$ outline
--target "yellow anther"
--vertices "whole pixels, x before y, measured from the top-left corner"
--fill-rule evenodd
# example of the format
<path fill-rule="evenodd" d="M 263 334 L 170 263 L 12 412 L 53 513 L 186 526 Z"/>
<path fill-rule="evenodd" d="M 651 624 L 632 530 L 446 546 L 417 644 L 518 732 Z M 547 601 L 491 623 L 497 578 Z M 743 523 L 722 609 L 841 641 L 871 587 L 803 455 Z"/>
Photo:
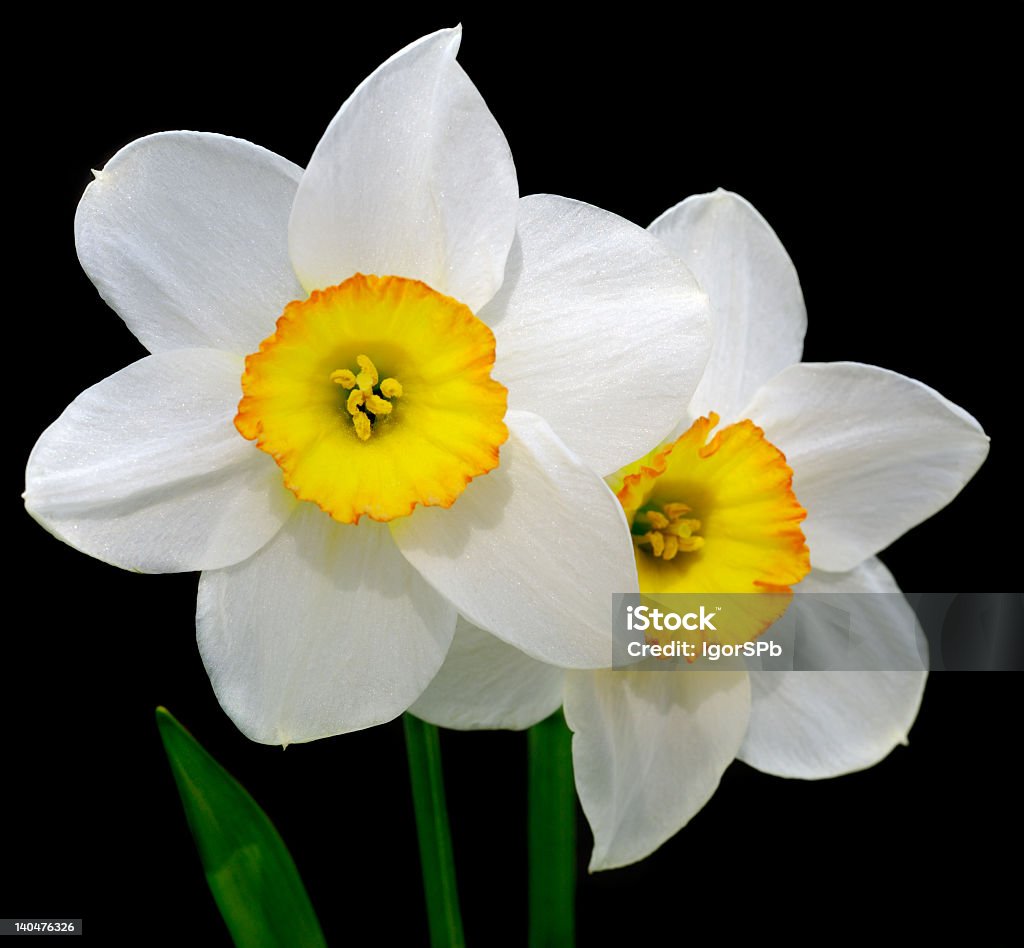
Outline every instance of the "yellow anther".
<path fill-rule="evenodd" d="M 404 390 L 395 378 L 386 378 L 378 386 L 379 374 L 374 362 L 366 354 L 358 354 L 356 361 L 360 370 L 358 374 L 348 369 L 337 369 L 330 374 L 330 380 L 349 391 L 346 408 L 351 417 L 358 437 L 366 442 L 373 432 L 374 420 L 391 414 L 394 406 L 388 399 L 401 396 Z"/>
<path fill-rule="evenodd" d="M 665 530 L 670 524 L 669 519 L 657 511 L 651 510 L 646 512 L 646 516 L 653 529 L 658 530 Z"/>
<path fill-rule="evenodd" d="M 692 509 L 687 505 L 679 502 L 672 502 L 662 506 L 660 510 L 646 509 L 636 515 L 640 525 L 649 524 L 649 531 L 635 538 L 638 544 L 650 544 L 650 551 L 653 556 L 669 561 L 673 560 L 679 552 L 692 552 L 703 547 L 704 539 L 693 535 L 701 526 L 701 522 L 696 519 L 682 517 Z"/>
<path fill-rule="evenodd" d="M 373 362 L 365 354 L 361 354 L 356 357 L 357 363 L 362 370 L 355 378 L 361 390 L 365 392 L 371 391 L 373 387 L 377 385 L 379 378 L 377 370 Z"/>
<path fill-rule="evenodd" d="M 347 401 L 347 409 L 350 415 L 354 417 L 362 416 L 365 417 L 364 413 L 360 411 L 360 407 L 363 405 L 365 397 L 363 392 L 358 389 L 354 389 L 350 394 Z"/>
<path fill-rule="evenodd" d="M 355 375 L 351 370 L 345 369 L 340 369 L 331 373 L 330 380 L 335 383 L 340 385 L 347 390 L 353 389 L 357 384 Z"/>
<path fill-rule="evenodd" d="M 381 397 L 371 393 L 366 395 L 364 402 L 366 409 L 375 415 L 385 415 L 390 413 L 393 407 L 390 402 Z"/>
<path fill-rule="evenodd" d="M 685 514 L 691 512 L 691 508 L 687 505 L 679 502 L 673 502 L 664 505 L 662 509 L 671 522 L 677 520 Z"/>
<path fill-rule="evenodd" d="M 353 416 L 353 422 L 357 435 L 361 440 L 365 441 L 369 439 L 371 435 L 371 424 L 368 416 L 365 413 L 359 412 Z"/>

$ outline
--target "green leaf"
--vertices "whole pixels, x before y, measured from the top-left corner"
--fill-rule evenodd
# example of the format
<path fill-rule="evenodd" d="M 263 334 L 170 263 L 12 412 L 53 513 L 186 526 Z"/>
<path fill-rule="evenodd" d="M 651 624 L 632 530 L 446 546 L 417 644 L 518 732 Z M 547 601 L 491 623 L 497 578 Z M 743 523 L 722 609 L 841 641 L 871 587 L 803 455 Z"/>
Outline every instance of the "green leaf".
<path fill-rule="evenodd" d="M 155 711 L 159 729 L 191 830 L 199 850 L 207 880 L 225 922 L 238 948 L 286 946 L 326 946 L 322 931 L 296 867 L 276 828 L 246 790 L 215 761 L 164 707 Z"/>

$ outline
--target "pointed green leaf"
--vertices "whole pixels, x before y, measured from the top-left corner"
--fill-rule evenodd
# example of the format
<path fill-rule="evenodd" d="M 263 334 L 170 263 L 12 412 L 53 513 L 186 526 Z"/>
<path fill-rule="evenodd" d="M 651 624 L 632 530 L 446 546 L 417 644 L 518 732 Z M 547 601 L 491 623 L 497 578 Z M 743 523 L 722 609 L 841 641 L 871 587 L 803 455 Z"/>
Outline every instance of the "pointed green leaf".
<path fill-rule="evenodd" d="M 325 946 L 323 933 L 293 861 L 274 825 L 246 790 L 211 757 L 165 708 L 158 708 L 156 714 L 160 733 L 212 894 L 237 946 L 267 948 L 278 946 Z"/>

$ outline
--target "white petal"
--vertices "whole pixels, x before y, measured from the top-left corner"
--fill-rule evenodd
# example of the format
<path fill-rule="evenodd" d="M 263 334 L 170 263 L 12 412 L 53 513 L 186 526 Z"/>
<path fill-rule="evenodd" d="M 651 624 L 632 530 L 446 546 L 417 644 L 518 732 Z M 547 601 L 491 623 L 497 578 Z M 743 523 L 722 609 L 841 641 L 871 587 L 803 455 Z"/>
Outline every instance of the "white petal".
<path fill-rule="evenodd" d="M 648 229 L 683 259 L 710 298 L 716 337 L 705 374 L 689 407 L 693 418 L 716 410 L 725 422 L 732 421 L 756 390 L 782 369 L 800 361 L 807 321 L 803 297 L 795 267 L 774 231 L 752 205 L 739 195 L 720 189 L 712 193 L 691 196 L 656 219 Z"/>
<path fill-rule="evenodd" d="M 494 330 L 498 347 L 494 376 L 509 388 L 509 406 L 540 414 L 573 451 L 603 474 L 609 474 L 647 452 L 673 429 L 696 386 L 711 349 L 707 299 L 690 273 L 647 232 L 622 218 L 583 203 L 548 195 L 535 195 L 521 200 L 519 225 L 502 290 L 480 315 Z"/>
<path fill-rule="evenodd" d="M 423 38 L 394 55 L 362 83 L 337 113 L 314 152 L 297 194 L 290 224 L 291 251 L 296 270 L 307 289 L 336 284 L 356 272 L 395 275 L 418 279 L 476 309 L 492 297 L 502 280 L 505 262 L 514 234 L 518 185 L 507 141 L 478 91 L 455 60 L 462 29 L 443 30 Z"/>
<path fill-rule="evenodd" d="M 794 492 L 809 514 L 803 525 L 814 567 L 837 572 L 848 571 L 948 504 L 968 482 L 988 454 L 988 439 L 975 418 L 922 383 L 880 368 L 853 363 L 805 364 L 789 367 L 760 389 L 743 414 L 765 429 L 768 439 L 782 450 L 794 472 Z"/>
<path fill-rule="evenodd" d="M 830 777 L 870 767 L 884 758 L 897 744 L 905 744 L 919 707 L 927 675 L 925 671 L 792 671 L 751 673 L 752 706 L 750 727 L 739 758 L 760 770 L 785 777 L 816 778 Z M 888 570 L 875 558 L 848 573 L 830 574 L 814 569 L 797 588 L 793 607 L 803 610 L 802 593 L 857 593 L 860 601 L 853 615 L 860 617 L 851 629 L 848 622 L 831 628 L 827 610 L 815 610 L 812 618 L 802 612 L 801 619 L 812 624 L 813 634 L 845 640 L 848 632 L 872 649 L 879 667 L 886 667 L 885 656 L 891 657 L 890 668 L 906 667 L 907 656 L 924 651 L 916 618 Z"/>
<path fill-rule="evenodd" d="M 417 699 L 442 663 L 455 629 L 456 612 L 428 587 L 399 554 L 386 527 L 366 518 L 357 526 L 338 524 L 312 504 L 303 503 L 274 541 L 249 560 L 228 569 L 202 574 L 197 609 L 198 639 L 202 657 L 221 705 L 246 736 L 262 743 L 288 745 L 360 729 L 392 720 Z"/>
<path fill-rule="evenodd" d="M 542 419 L 525 412 L 511 411 L 505 416 L 511 435 L 501 450 L 501 466 L 470 484 L 451 509 L 423 508 L 390 523 L 396 540 L 408 560 L 472 622 L 539 660 L 564 667 L 606 667 L 612 664 L 611 613 L 613 592 L 637 592 L 636 568 L 629 531 L 621 506 L 602 480 L 568 451 Z"/>
<path fill-rule="evenodd" d="M 621 867 L 646 857 L 682 828 L 712 796 L 722 775 L 740 747 L 747 724 L 750 702 L 749 678 L 745 672 L 701 671 L 633 671 L 573 672 L 566 675 L 565 716 L 574 734 L 572 745 L 576 787 L 595 839 L 590 871 Z"/>
<path fill-rule="evenodd" d="M 456 729 L 525 729 L 550 716 L 561 704 L 565 672 L 556 667 L 539 662 L 470 623 L 460 616 L 453 641 L 443 666 L 424 693 L 410 710 L 419 717 L 435 725 Z"/>
<path fill-rule="evenodd" d="M 29 512 L 50 532 L 79 550 L 117 566 L 145 572 L 170 572 L 223 567 L 250 556 L 270 539 L 290 515 L 296 500 L 283 486 L 280 470 L 270 457 L 240 436 L 232 423 L 241 394 L 242 357 L 212 350 L 180 350 L 144 358 L 83 392 L 41 436 L 27 463 L 25 501 Z"/>
<path fill-rule="evenodd" d="M 302 170 L 289 161 L 248 142 L 210 133 L 168 132 L 142 138 L 121 149 L 87 187 L 75 218 L 76 245 L 81 263 L 103 297 L 150 352 L 193 347 L 222 349 L 242 354 L 257 350 L 259 343 L 274 331 L 275 322 L 288 302 L 306 296 L 293 272 L 287 250 L 287 220 Z"/>

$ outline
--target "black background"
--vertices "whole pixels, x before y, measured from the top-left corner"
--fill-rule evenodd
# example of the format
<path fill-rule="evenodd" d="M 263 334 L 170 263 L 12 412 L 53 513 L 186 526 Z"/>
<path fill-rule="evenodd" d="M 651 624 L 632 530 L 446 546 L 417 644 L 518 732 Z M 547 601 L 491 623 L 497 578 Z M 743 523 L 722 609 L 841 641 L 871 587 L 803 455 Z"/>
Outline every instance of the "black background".
<path fill-rule="evenodd" d="M 1009 66 L 1000 22 L 912 23 L 883 18 L 752 20 L 736 9 L 723 18 L 621 19 L 556 27 L 507 8 L 502 21 L 446 12 L 291 19 L 215 30 L 203 15 L 178 8 L 157 28 L 98 11 L 72 27 L 73 36 L 33 49 L 36 66 L 11 78 L 4 227 L 15 254 L 6 267 L 6 540 L 12 561 L 0 683 L 2 806 L 0 915 L 80 916 L 98 944 L 228 943 L 193 849 L 152 719 L 155 705 L 166 704 L 263 804 L 292 849 L 332 945 L 367 925 L 388 943 L 425 944 L 426 931 L 400 723 L 281 751 L 250 743 L 236 731 L 213 697 L 194 642 L 195 576 L 134 576 L 92 560 L 52 539 L 19 509 L 24 464 L 34 439 L 80 391 L 145 354 L 76 264 L 72 232 L 73 209 L 94 168 L 135 137 L 173 127 L 217 131 L 252 140 L 304 165 L 331 116 L 354 86 L 388 55 L 423 33 L 465 19 L 463 63 L 502 125 L 516 160 L 522 194 L 545 191 L 586 200 L 644 224 L 688 194 L 725 186 L 748 197 L 776 229 L 801 274 L 810 320 L 805 359 L 869 361 L 923 380 L 975 414 L 993 439 L 984 469 L 951 506 L 882 555 L 908 591 L 1020 589 L 1020 476 L 1016 474 L 1020 361 L 1011 339 L 1021 309 L 1009 286 L 1020 265 L 1007 233 L 1020 205 L 1010 146 Z M 710 804 L 662 850 L 636 867 L 587 877 L 588 829 L 580 817 L 580 944 L 689 940 L 708 927 L 726 937 L 767 926 L 806 939 L 876 928 L 884 906 L 908 929 L 969 925 L 977 938 L 1000 925 L 1011 880 L 993 864 L 1000 852 L 1020 860 L 1017 674 L 933 674 L 909 744 L 869 771 L 827 782 L 782 781 L 734 763 Z M 525 939 L 525 738 L 517 733 L 445 734 L 443 744 L 466 930 L 471 945 L 522 944 Z"/>

